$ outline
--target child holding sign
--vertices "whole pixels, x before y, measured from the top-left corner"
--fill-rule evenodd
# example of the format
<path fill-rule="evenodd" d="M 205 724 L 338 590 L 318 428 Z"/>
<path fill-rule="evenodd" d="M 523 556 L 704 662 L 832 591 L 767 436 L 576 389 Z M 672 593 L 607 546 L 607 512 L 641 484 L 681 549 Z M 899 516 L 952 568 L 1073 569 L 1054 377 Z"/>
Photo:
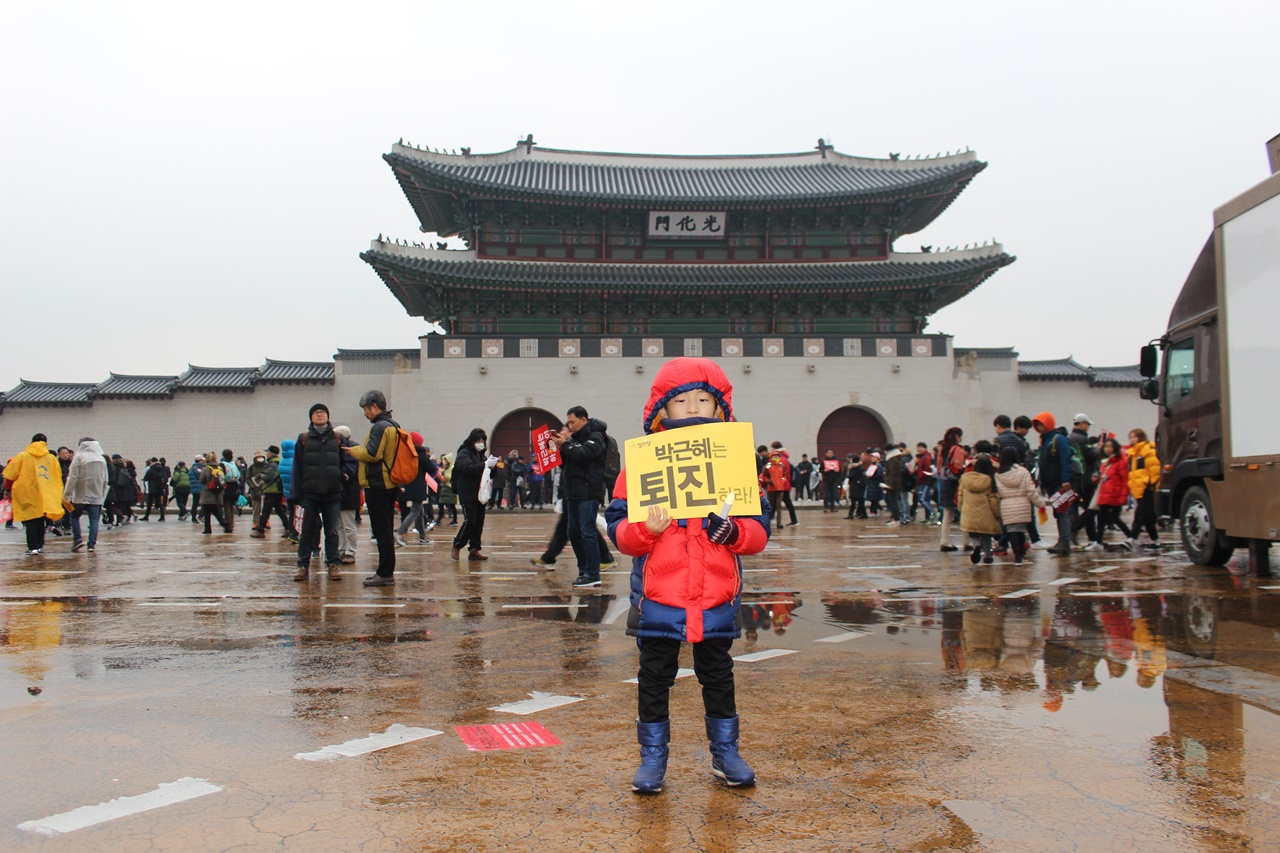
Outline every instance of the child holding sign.
<path fill-rule="evenodd" d="M 712 772 L 731 786 L 754 785 L 755 774 L 738 752 L 739 728 L 730 647 L 738 634 L 737 619 L 742 585 L 740 555 L 760 553 L 769 539 L 769 506 L 762 498 L 760 516 L 730 518 L 712 511 L 704 518 L 674 520 L 664 506 L 651 506 L 643 522 L 629 522 L 625 470 L 618 479 L 614 498 L 606 514 L 609 534 L 621 552 L 633 557 L 628 633 L 636 637 L 640 652 L 637 734 L 641 749 L 641 765 L 632 781 L 633 792 L 658 794 L 663 788 L 670 739 L 669 692 L 676 676 L 681 642 L 692 643 L 695 673 L 702 687 L 706 729 L 712 756 Z M 674 358 L 657 372 L 644 413 L 645 434 L 691 426 L 732 421 L 731 385 L 720 367 L 708 359 Z"/>

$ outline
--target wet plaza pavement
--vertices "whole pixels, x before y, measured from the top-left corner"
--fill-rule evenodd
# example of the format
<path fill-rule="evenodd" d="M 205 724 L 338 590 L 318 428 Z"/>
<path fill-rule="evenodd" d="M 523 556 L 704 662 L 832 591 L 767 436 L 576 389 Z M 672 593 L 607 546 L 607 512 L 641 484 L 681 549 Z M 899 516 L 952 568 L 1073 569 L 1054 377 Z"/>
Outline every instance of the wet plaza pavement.
<path fill-rule="evenodd" d="M 598 593 L 575 594 L 570 553 L 550 572 L 531 567 L 555 524 L 551 513 L 494 513 L 485 531 L 487 563 L 451 562 L 448 532 L 401 549 L 395 587 L 363 588 L 374 554 L 366 538 L 343 581 L 292 582 L 293 555 L 281 540 L 199 533 L 190 523 L 136 524 L 104 533 L 96 554 L 69 553 L 69 542 L 51 538 L 44 557 L 24 557 L 22 530 L 0 531 L 0 850 L 319 850 L 959 850 L 989 851 L 1275 850 L 1280 844 L 1280 580 L 1250 577 L 1241 565 L 1206 570 L 1179 554 L 1078 553 L 1066 559 L 1035 551 L 1025 565 L 972 566 L 965 553 L 939 553 L 937 527 L 888 527 L 804 508 L 799 526 L 776 532 L 766 552 L 745 562 L 744 637 L 734 645 L 743 752 L 760 777 L 756 788 L 728 790 L 711 776 L 696 679 L 680 678 L 673 692 L 672 756 L 664 794 L 641 798 L 629 790 L 638 755 L 634 737 L 636 650 L 625 633 L 627 576 L 617 565 Z"/>

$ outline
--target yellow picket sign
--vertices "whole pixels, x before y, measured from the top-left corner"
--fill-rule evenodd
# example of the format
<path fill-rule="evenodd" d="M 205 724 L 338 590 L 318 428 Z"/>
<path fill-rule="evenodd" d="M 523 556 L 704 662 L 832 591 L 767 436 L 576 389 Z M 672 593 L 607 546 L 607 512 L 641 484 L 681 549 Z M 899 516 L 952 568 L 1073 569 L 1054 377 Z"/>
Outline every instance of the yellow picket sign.
<path fill-rule="evenodd" d="M 760 515 L 760 492 L 756 469 L 752 423 L 733 422 L 690 426 L 627 440 L 624 445 L 629 522 L 644 522 L 652 506 L 665 507 L 674 519 L 704 518 L 709 512 L 720 512 L 728 495 L 733 494 L 732 516 Z"/>

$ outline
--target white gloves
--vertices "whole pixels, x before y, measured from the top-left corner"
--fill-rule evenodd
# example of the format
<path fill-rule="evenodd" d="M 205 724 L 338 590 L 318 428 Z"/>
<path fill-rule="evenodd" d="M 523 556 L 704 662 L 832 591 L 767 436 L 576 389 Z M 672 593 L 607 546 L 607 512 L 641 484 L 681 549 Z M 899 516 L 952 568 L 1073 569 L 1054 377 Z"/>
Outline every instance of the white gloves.
<path fill-rule="evenodd" d="M 496 456 L 491 455 L 486 459 L 485 466 L 491 469 L 496 465 L 499 460 Z"/>

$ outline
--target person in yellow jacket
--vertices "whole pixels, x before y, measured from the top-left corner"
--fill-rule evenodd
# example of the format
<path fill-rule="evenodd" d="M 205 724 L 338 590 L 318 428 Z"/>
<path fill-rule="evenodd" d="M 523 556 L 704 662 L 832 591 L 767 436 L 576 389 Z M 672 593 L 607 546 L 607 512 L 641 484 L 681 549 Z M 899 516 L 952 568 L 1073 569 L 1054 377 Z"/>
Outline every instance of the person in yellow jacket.
<path fill-rule="evenodd" d="M 370 390 L 361 396 L 359 404 L 370 425 L 370 431 L 364 444 L 342 448 L 359 462 L 358 479 L 363 489 L 372 533 L 377 543 L 379 558 L 376 573 L 362 581 L 365 586 L 393 586 L 396 560 L 393 525 L 394 505 L 399 489 L 390 480 L 390 471 L 395 459 L 399 424 L 393 420 L 384 394 L 377 390 Z"/>
<path fill-rule="evenodd" d="M 55 520 L 61 519 L 65 513 L 62 501 L 63 487 L 61 469 L 58 458 L 48 451 L 46 435 L 37 432 L 25 450 L 14 456 L 3 472 L 6 488 L 12 496 L 13 519 L 24 524 L 29 555 L 40 555 L 44 549 L 46 519 Z"/>
<path fill-rule="evenodd" d="M 1130 492 L 1137 502 L 1132 526 L 1134 539 L 1130 543 L 1135 544 L 1141 528 L 1145 527 L 1149 535 L 1151 547 L 1159 547 L 1159 534 L 1156 522 L 1156 489 L 1160 481 L 1161 466 L 1153 443 L 1149 441 L 1144 429 L 1136 428 L 1129 432 L 1129 468 L 1128 483 Z"/>

